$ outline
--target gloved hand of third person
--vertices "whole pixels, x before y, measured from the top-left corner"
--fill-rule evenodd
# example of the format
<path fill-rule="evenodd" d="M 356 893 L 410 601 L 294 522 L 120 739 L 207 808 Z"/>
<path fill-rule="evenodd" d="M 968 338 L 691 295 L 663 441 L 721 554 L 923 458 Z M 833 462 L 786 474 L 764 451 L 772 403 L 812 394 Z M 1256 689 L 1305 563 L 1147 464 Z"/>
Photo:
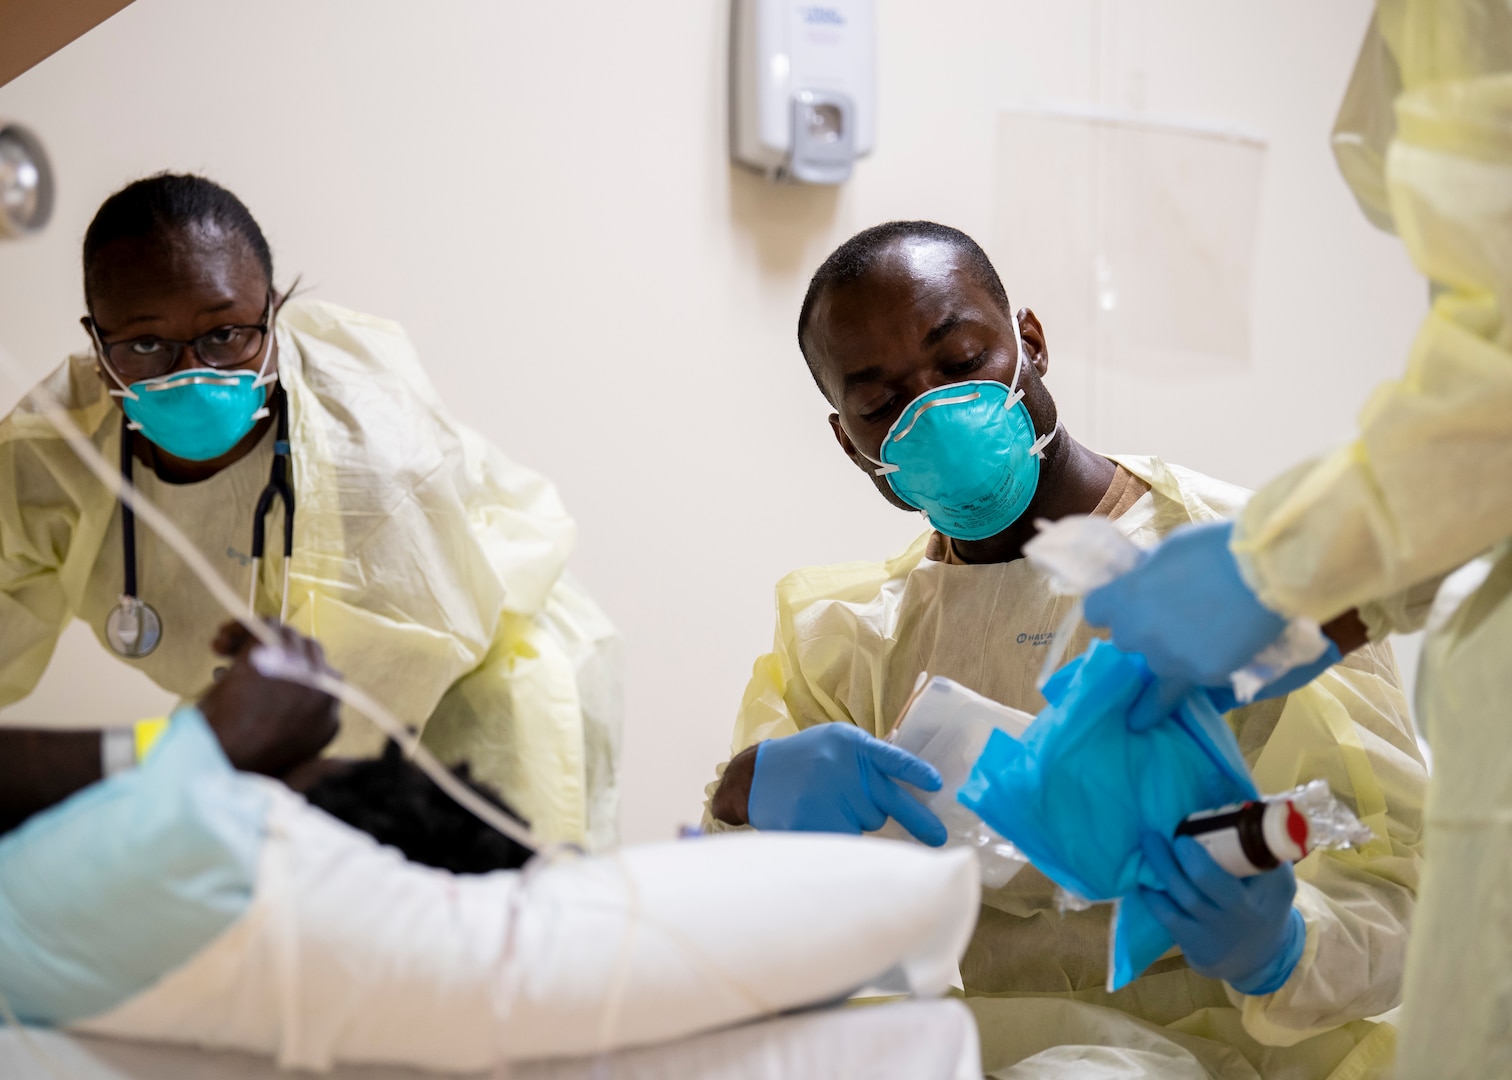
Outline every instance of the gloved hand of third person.
<path fill-rule="evenodd" d="M 927 791 L 939 791 L 942 782 L 938 771 L 930 764 L 845 722 L 819 725 L 758 745 L 746 817 L 756 829 L 831 832 L 857 834 L 879 829 L 890 816 L 920 841 L 931 846 L 943 846 L 948 834 L 937 816 L 898 784 L 898 780 Z"/>
<path fill-rule="evenodd" d="M 1342 654 L 1338 645 L 1330 639 L 1323 654 L 1316 660 L 1294 668 L 1260 689 L 1252 698 L 1251 702 L 1271 699 L 1284 696 L 1307 685 L 1328 669 L 1342 660 Z M 1208 689 L 1209 698 L 1219 712 L 1227 712 L 1241 705 L 1231 686 Z M 1149 723 L 1147 716 L 1141 716 L 1130 722 L 1139 731 L 1139 721 Z"/>
<path fill-rule="evenodd" d="M 1160 882 L 1158 888 L 1140 887 L 1141 898 L 1181 948 L 1190 966 L 1200 974 L 1225 981 L 1239 992 L 1257 997 L 1277 991 L 1287 981 L 1301 956 L 1305 943 L 1305 923 L 1293 904 L 1297 885 L 1290 863 L 1247 879 L 1235 877 L 1222 868 L 1195 839 L 1183 835 L 1173 842 L 1152 832 L 1144 835 L 1141 845 L 1146 864 Z"/>
<path fill-rule="evenodd" d="M 1113 642 L 1121 649 L 1143 655 L 1156 679 L 1131 712 L 1130 724 L 1139 730 L 1165 717 L 1195 687 L 1226 688 L 1230 675 L 1246 665 L 1285 630 L 1286 619 L 1263 605 L 1243 580 L 1231 549 L 1232 521 L 1181 527 L 1147 553 L 1136 568 L 1085 596 L 1084 609 L 1087 623 L 1110 628 Z"/>

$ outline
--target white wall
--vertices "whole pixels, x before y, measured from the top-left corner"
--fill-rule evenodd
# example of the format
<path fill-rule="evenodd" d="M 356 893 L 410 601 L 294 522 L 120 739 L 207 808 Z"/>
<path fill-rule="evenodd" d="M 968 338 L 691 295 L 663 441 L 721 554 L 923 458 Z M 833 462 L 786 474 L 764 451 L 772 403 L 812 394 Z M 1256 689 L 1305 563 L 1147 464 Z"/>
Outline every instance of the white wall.
<path fill-rule="evenodd" d="M 732 716 L 753 658 L 771 641 L 771 586 L 786 569 L 811 562 L 883 556 L 906 543 L 918 525 L 885 505 L 832 446 L 824 412 L 793 343 L 793 323 L 808 273 L 847 234 L 890 217 L 935 217 L 990 240 L 1000 190 L 993 174 L 994 110 L 1028 98 L 1078 100 L 1208 117 L 1259 129 L 1270 138 L 1256 268 L 1254 361 L 1248 372 L 1198 379 L 1112 377 L 1092 415 L 1077 357 L 1052 357 L 1069 429 L 1101 449 L 1152 452 L 1248 484 L 1344 436 L 1371 383 L 1399 369 L 1425 294 L 1395 241 L 1369 230 L 1334 172 L 1326 140 L 1368 13 L 1368 0 L 1237 5 L 1178 0 L 1098 5 L 1099 0 L 881 0 L 879 148 L 842 190 L 774 188 L 726 164 L 724 0 L 563 4 L 373 0 L 143 0 L 0 91 L 0 113 L 27 121 L 49 142 L 61 180 L 59 214 L 44 237 L 0 246 L 0 337 L 38 376 L 83 342 L 77 246 L 94 207 L 126 180 L 163 168 L 203 170 L 239 192 L 270 234 L 282 282 L 298 273 L 324 297 L 403 321 L 456 414 L 558 482 L 582 529 L 575 569 L 626 631 L 631 669 L 623 812 L 627 838 L 657 838 L 698 817 L 702 786 L 726 750 Z M 74 723 L 141 714 L 159 699 L 77 630 L 68 637 L 45 687 L 9 717 Z M 1014 299 L 1033 305 L 1034 280 L 1008 281 Z M 1093 19 L 1101 10 L 1104 63 L 1093 63 Z M 18 395 L 0 386 L 0 408 Z"/>

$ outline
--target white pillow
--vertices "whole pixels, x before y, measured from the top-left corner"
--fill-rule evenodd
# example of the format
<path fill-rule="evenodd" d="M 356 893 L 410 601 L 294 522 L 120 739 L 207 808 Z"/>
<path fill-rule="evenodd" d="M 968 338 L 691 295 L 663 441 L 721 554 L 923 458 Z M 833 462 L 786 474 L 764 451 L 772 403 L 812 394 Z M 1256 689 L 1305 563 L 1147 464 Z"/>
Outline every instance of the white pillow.
<path fill-rule="evenodd" d="M 247 916 L 182 968 L 125 1004 L 74 1027 L 85 1032 L 273 1053 L 283 1066 L 325 1069 L 339 1063 L 391 1063 L 448 1071 L 482 1070 L 501 1060 L 558 1057 L 659 1042 L 802 1006 L 830 1001 L 895 972 L 919 995 L 945 992 L 973 927 L 979 896 L 976 863 L 968 851 L 938 853 L 915 845 L 809 834 L 742 834 L 630 848 L 608 856 L 564 859 L 524 871 L 462 877 L 416 866 L 270 783 L 269 832 L 252 907 Z"/>

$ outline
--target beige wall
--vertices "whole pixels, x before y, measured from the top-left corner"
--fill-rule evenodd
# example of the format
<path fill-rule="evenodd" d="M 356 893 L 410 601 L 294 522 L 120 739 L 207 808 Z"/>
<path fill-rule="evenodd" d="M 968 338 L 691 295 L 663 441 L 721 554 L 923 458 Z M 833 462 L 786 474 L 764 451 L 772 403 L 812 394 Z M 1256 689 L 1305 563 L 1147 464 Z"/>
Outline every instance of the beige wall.
<path fill-rule="evenodd" d="M 775 188 L 727 166 L 724 88 L 726 5 L 718 0 L 577 3 L 142 0 L 0 91 L 0 113 L 26 121 L 49 142 L 60 176 L 60 212 L 44 237 L 0 246 L 0 338 L 39 376 L 82 341 L 77 245 L 95 205 L 129 178 L 164 168 L 203 170 L 238 191 L 269 231 L 283 282 L 298 274 L 323 297 L 403 321 L 453 409 L 519 459 L 553 475 L 582 526 L 575 568 L 627 633 L 631 668 L 624 793 L 625 835 L 655 839 L 698 817 L 702 785 L 726 749 L 732 716 L 753 658 L 771 642 L 771 586 L 789 568 L 818 561 L 882 557 L 906 543 L 919 524 L 886 506 L 835 449 L 791 333 L 806 277 L 829 249 L 856 229 L 895 216 L 938 218 L 989 239 L 999 201 L 1014 192 L 993 174 L 995 109 L 1034 98 L 1085 101 L 1211 118 L 1260 130 L 1269 138 L 1256 266 L 1254 360 L 1249 370 L 1198 378 L 1108 376 L 1094 413 L 1083 359 L 1052 353 L 1051 387 L 1062 386 L 1069 430 L 1107 451 L 1152 452 L 1248 484 L 1345 435 L 1371 384 L 1399 368 L 1425 296 L 1395 242 L 1368 229 L 1333 170 L 1326 139 L 1368 12 L 1366 0 L 1215 4 L 1199 0 L 1134 0 L 1101 8 L 1105 64 L 1093 64 L 1094 0 L 881 0 L 879 148 L 842 190 Z M 8 711 L 11 718 L 77 723 L 124 718 L 159 705 L 157 697 L 75 629 L 38 696 Z M 1034 305 L 1034 279 L 1008 280 L 1015 301 Z"/>

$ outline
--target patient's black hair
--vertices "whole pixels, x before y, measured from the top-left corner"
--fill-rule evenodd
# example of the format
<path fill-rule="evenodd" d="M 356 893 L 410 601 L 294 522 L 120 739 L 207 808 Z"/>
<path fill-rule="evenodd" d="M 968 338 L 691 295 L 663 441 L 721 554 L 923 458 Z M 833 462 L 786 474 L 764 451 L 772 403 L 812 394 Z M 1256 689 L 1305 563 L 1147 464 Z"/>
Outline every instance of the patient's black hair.
<path fill-rule="evenodd" d="M 172 230 L 213 225 L 246 242 L 263 269 L 271 286 L 274 271 L 271 250 L 263 232 L 249 210 L 236 195 L 204 176 L 163 172 L 135 181 L 106 199 L 97 211 L 82 241 L 86 299 L 90 294 L 93 268 L 101 250 L 116 240 L 157 236 Z"/>
<path fill-rule="evenodd" d="M 455 802 L 403 754 L 399 745 L 390 739 L 381 758 L 357 762 L 322 779 L 305 793 L 309 803 L 401 852 L 410 861 L 457 873 L 470 874 L 520 868 L 531 857 L 531 851 L 490 827 Z M 460 766 L 455 773 L 471 789 L 513 817 L 520 819 L 494 791 L 469 779 L 467 765 Z"/>
<path fill-rule="evenodd" d="M 952 227 L 924 220 L 897 220 L 870 227 L 852 236 L 827 257 L 812 277 L 800 310 L 797 329 L 798 344 L 815 382 L 828 398 L 813 357 L 808 354 L 804 341 L 814 306 L 827 289 L 859 280 L 871 272 L 883 254 L 899 241 L 916 240 L 936 241 L 952 247 L 964 257 L 967 266 L 1005 313 L 1011 314 L 1010 301 L 1001 279 L 986 253 L 969 235 Z"/>

